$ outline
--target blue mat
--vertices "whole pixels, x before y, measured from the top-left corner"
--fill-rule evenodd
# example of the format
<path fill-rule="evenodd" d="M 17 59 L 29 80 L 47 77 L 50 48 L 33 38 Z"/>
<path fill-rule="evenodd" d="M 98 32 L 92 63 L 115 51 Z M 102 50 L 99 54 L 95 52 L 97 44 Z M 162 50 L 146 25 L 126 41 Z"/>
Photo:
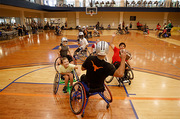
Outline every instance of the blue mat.
<path fill-rule="evenodd" d="M 68 45 L 70 49 L 71 48 L 77 48 L 79 46 L 77 45 Z M 92 44 L 87 45 L 89 46 L 87 47 L 91 47 L 93 44 L 92 43 L 96 43 L 96 41 L 89 41 L 87 42 Z M 77 42 L 77 40 L 68 39 L 68 42 Z M 57 46 L 52 49 L 52 50 L 56 50 L 60 47 L 58 46 Z"/>

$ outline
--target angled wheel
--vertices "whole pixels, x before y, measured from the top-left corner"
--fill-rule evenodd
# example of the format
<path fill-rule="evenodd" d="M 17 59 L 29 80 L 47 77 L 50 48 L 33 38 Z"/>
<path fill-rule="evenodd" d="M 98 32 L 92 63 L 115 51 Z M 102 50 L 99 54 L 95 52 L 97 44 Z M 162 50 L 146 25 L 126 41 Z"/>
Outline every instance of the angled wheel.
<path fill-rule="evenodd" d="M 54 94 L 56 94 L 58 90 L 59 86 L 60 78 L 59 77 L 59 73 L 56 73 L 54 80 L 53 89 Z"/>
<path fill-rule="evenodd" d="M 106 83 L 109 83 L 113 80 L 114 76 L 110 76 L 105 79 Z"/>
<path fill-rule="evenodd" d="M 127 64 L 128 69 L 126 70 L 128 70 L 127 75 L 128 79 L 133 80 L 134 79 L 134 75 L 132 70 L 130 66 L 128 65 Z"/>
<path fill-rule="evenodd" d="M 54 67 L 56 71 L 56 72 L 60 73 L 59 72 L 58 70 L 61 62 L 61 60 L 59 56 L 58 59 L 57 57 L 54 63 Z"/>
<path fill-rule="evenodd" d="M 86 59 L 90 54 L 88 50 L 87 51 L 83 50 L 84 51 L 80 51 L 78 54 L 78 57 L 80 60 L 84 62 Z"/>
<path fill-rule="evenodd" d="M 109 89 L 105 83 L 104 85 L 105 91 L 103 92 L 104 94 L 105 99 L 109 102 L 112 102 L 113 98 L 112 100 L 112 95 Z"/>
<path fill-rule="evenodd" d="M 83 110 L 85 106 L 86 102 L 86 92 L 82 83 L 78 82 L 74 84 L 71 90 L 70 95 L 70 106 L 73 113 L 77 115 L 81 113 L 82 113 Z"/>

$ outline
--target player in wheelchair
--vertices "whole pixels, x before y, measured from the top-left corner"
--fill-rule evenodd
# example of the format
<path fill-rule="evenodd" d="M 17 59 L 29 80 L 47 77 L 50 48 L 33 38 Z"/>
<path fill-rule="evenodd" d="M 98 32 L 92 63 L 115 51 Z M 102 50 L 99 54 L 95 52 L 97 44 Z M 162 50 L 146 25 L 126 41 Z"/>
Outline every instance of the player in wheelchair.
<path fill-rule="evenodd" d="M 86 59 L 89 53 L 87 48 L 88 46 L 89 45 L 87 39 L 86 41 L 86 37 L 85 39 L 84 36 L 83 32 L 79 32 L 78 41 L 77 39 L 78 43 L 78 47 L 79 46 L 75 51 L 73 56 L 75 59 L 75 60 L 79 59 L 83 61 Z"/>
<path fill-rule="evenodd" d="M 93 36 L 96 37 L 100 37 L 100 32 L 96 29 L 95 25 L 94 27 Z"/>
<path fill-rule="evenodd" d="M 124 34 L 122 29 L 121 28 L 121 23 L 120 25 L 119 23 L 118 28 L 116 32 L 116 34 Z"/>
<path fill-rule="evenodd" d="M 78 114 L 82 113 L 82 118 L 84 115 L 84 111 L 88 101 L 89 97 L 93 95 L 98 94 L 104 99 L 107 104 L 106 108 L 109 108 L 109 103 L 112 102 L 112 96 L 110 91 L 104 82 L 104 81 L 109 75 L 118 77 L 122 77 L 124 73 L 125 67 L 126 52 L 121 51 L 121 56 L 120 56 L 122 60 L 121 62 L 121 66 L 117 69 L 111 64 L 105 61 L 104 59 L 107 53 L 108 53 L 109 47 L 108 43 L 104 41 L 101 41 L 97 43 L 96 50 L 96 56 L 89 56 L 82 65 L 81 69 L 84 71 L 85 70 L 86 70 L 86 74 L 81 76 L 81 81 L 78 82 L 73 85 L 70 95 L 70 103 L 71 109 L 74 114 Z"/>
<path fill-rule="evenodd" d="M 62 35 L 62 32 L 59 26 L 56 26 L 55 31 L 55 35 Z"/>
<path fill-rule="evenodd" d="M 131 82 L 131 81 L 134 77 L 134 73 L 133 75 L 132 69 L 130 65 L 131 54 L 126 50 L 125 51 L 126 45 L 126 44 L 122 42 L 119 44 L 119 48 L 114 45 L 113 43 L 115 35 L 114 33 L 112 36 L 111 42 L 110 40 L 110 45 L 114 52 L 114 54 L 112 58 L 112 63 L 115 67 L 117 69 L 120 65 L 121 67 L 121 60 L 122 60 L 119 56 L 121 51 L 127 52 L 126 53 L 126 58 L 125 62 L 126 60 L 125 75 L 124 73 L 123 77 L 119 78 L 117 76 L 116 80 L 117 79 L 119 83 L 119 86 L 121 86 L 121 84 L 125 83 L 129 83 L 130 86 Z M 106 82 L 109 83 L 113 80 L 114 77 L 110 77 L 112 78 L 108 78 L 107 77 Z"/>
<path fill-rule="evenodd" d="M 72 61 L 75 65 L 76 63 L 76 62 L 72 56 L 71 55 L 68 44 L 68 39 L 65 37 L 64 36 L 61 40 L 60 47 L 59 45 L 58 52 L 58 56 L 55 61 L 54 66 L 57 72 L 58 69 L 56 68 L 61 64 L 61 60 L 63 57 L 67 57 L 69 62 L 72 63 Z"/>

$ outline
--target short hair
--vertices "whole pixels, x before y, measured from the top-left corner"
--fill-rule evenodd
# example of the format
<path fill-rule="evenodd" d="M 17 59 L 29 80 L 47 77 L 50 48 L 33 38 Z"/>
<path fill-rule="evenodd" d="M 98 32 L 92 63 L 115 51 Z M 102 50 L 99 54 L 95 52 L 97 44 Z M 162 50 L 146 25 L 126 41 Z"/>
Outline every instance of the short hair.
<path fill-rule="evenodd" d="M 122 44 L 123 45 L 126 47 L 126 44 L 123 42 L 122 41 L 119 45 L 119 48 Z"/>
<path fill-rule="evenodd" d="M 67 59 L 69 61 L 67 57 L 63 57 L 61 60 L 61 64 L 63 64 L 63 61 Z"/>

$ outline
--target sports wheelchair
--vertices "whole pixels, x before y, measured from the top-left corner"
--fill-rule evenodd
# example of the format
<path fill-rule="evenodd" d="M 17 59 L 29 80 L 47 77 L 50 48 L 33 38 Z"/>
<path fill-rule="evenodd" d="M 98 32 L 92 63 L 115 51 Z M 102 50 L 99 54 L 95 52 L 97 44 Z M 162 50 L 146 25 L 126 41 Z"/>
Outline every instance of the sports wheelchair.
<path fill-rule="evenodd" d="M 134 78 L 134 74 L 131 67 L 126 63 L 125 64 L 125 69 L 124 76 L 120 78 L 121 77 L 115 77 L 117 80 L 119 84 L 118 87 L 119 85 L 119 87 L 124 85 L 124 83 L 129 83 L 127 84 L 131 85 L 131 80 L 135 79 Z M 114 76 L 111 77 L 109 78 L 110 77 L 106 78 L 105 82 L 106 80 L 106 83 L 110 83 L 114 78 Z"/>
<path fill-rule="evenodd" d="M 118 30 L 117 29 L 116 34 L 119 35 L 122 34 L 120 35 L 124 34 L 123 30 L 121 29 L 122 30 Z"/>
<path fill-rule="evenodd" d="M 54 94 L 56 94 L 59 88 L 59 84 L 64 84 L 65 83 L 64 79 L 62 79 L 61 75 L 58 69 L 59 69 L 59 68 L 61 61 L 61 57 L 60 57 L 56 58 L 56 59 L 54 63 L 54 67 L 56 72 L 54 80 L 53 90 Z M 70 92 L 70 90 L 71 90 L 69 86 L 69 82 L 68 80 L 67 92 L 71 93 Z M 73 61 L 70 62 L 74 62 L 72 63 L 76 65 L 76 62 L 72 56 Z M 74 82 L 76 82 L 77 77 L 75 77 L 75 74 L 74 77 L 73 83 Z M 74 72 L 73 70 L 73 75 L 74 73 Z"/>
<path fill-rule="evenodd" d="M 86 59 L 90 54 L 89 50 L 87 48 L 84 50 L 82 49 L 78 52 L 74 52 L 74 55 L 73 55 L 75 59 L 79 59 L 84 62 Z"/>
<path fill-rule="evenodd" d="M 96 37 L 100 37 L 100 32 L 93 32 L 93 36 Z"/>
<path fill-rule="evenodd" d="M 88 88 L 87 84 L 86 83 L 82 81 L 78 81 L 78 82 L 74 84 L 71 90 L 70 95 L 70 106 L 73 113 L 77 115 L 81 114 L 81 117 L 84 117 L 85 108 L 86 108 L 90 95 L 91 96 L 98 94 L 104 99 L 107 104 L 106 108 L 108 109 L 113 99 L 112 100 L 112 95 L 109 89 L 106 85 L 107 84 L 104 84 L 104 88 L 102 89 L 103 88 L 92 89 Z"/>

